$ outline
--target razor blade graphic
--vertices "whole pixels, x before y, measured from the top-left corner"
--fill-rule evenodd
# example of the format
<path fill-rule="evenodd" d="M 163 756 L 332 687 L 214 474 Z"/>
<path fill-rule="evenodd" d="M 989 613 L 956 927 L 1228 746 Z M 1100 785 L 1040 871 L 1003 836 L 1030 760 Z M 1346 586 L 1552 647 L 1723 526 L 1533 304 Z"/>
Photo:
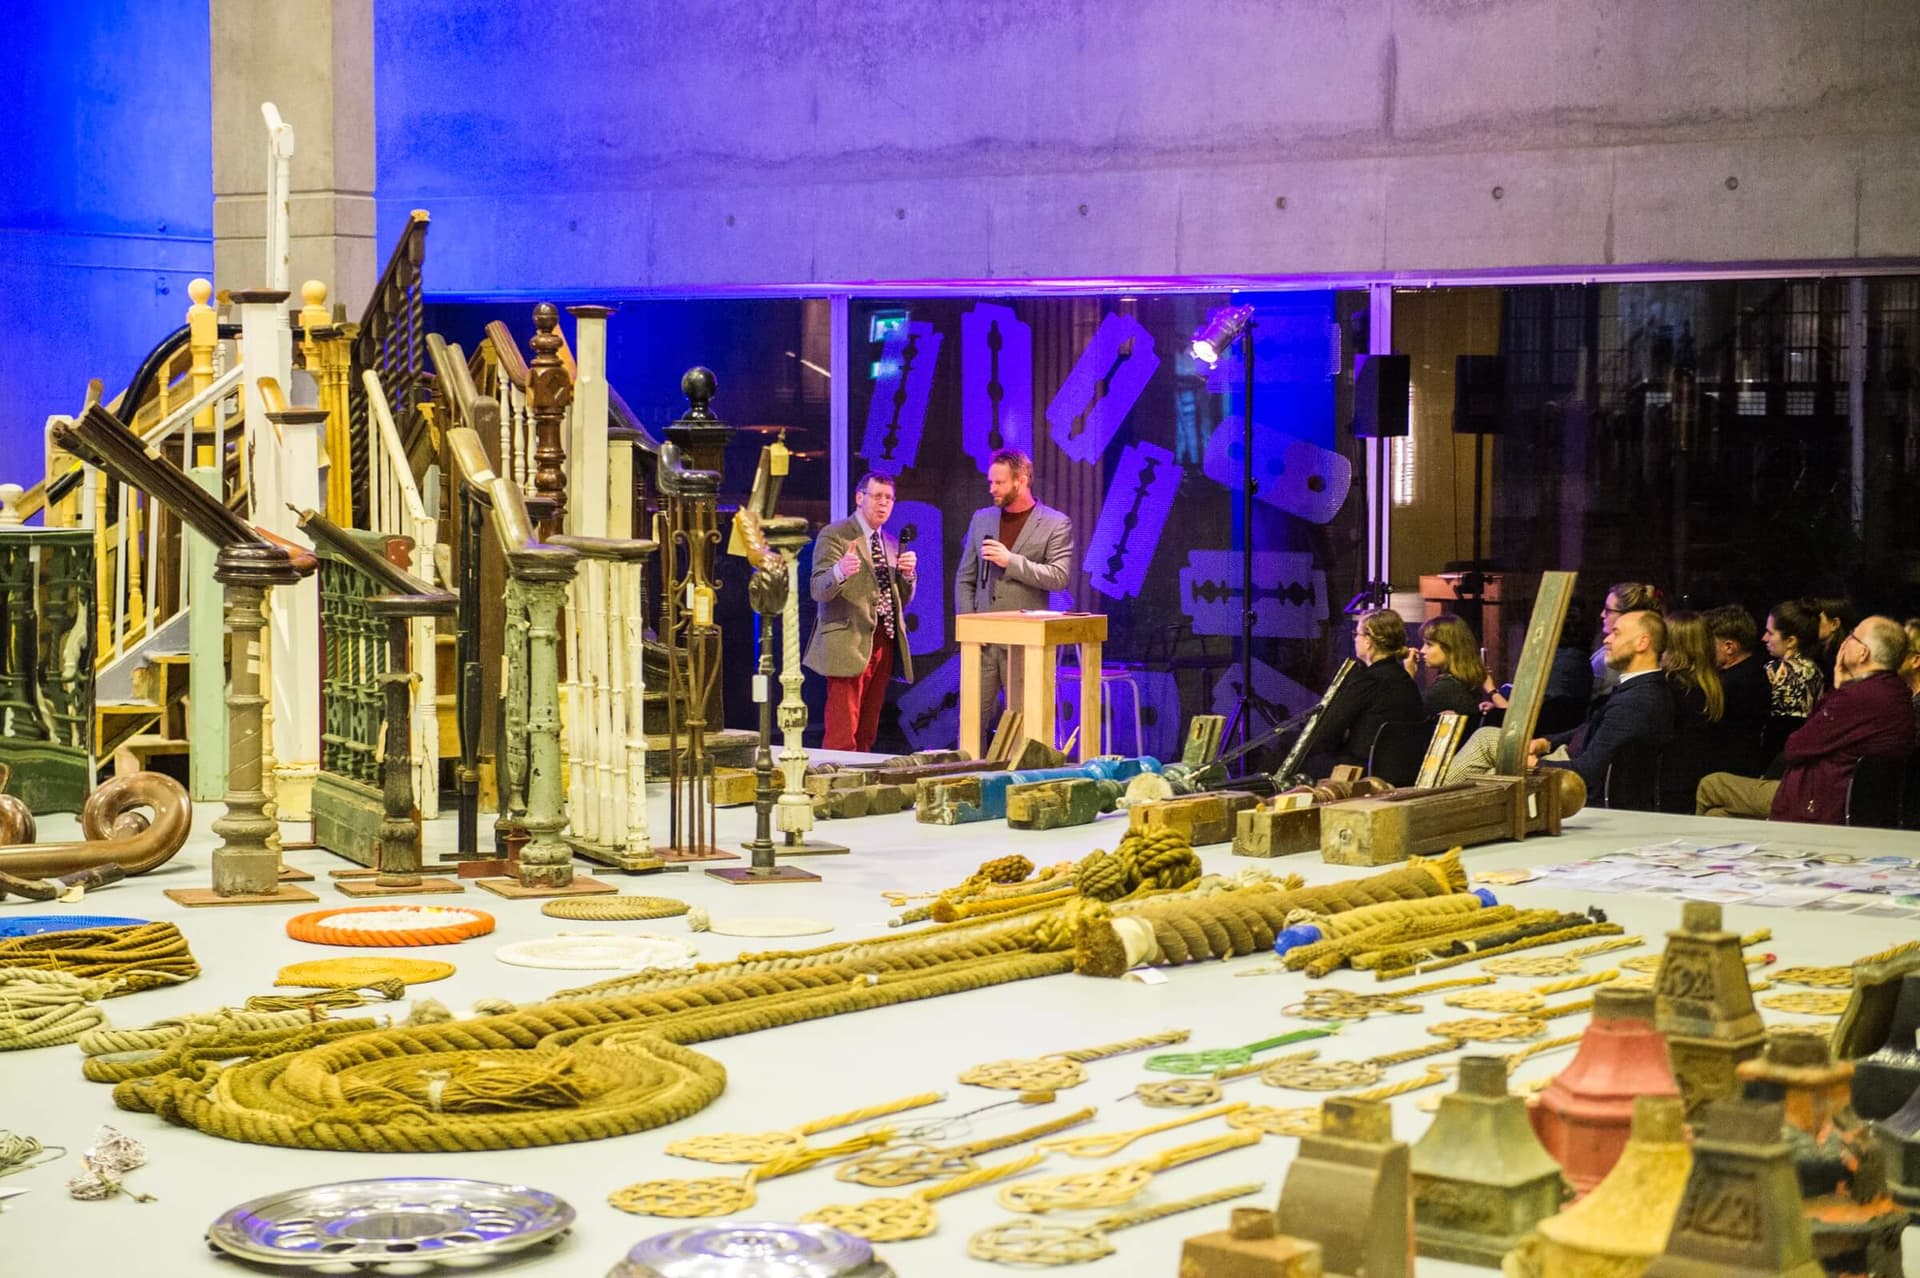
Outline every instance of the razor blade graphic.
<path fill-rule="evenodd" d="M 1324 524 L 1332 520 L 1343 505 L 1351 485 L 1352 467 L 1345 455 L 1312 444 L 1278 430 L 1256 425 L 1254 461 L 1255 496 L 1261 501 L 1310 522 Z M 1243 483 L 1242 445 L 1244 430 L 1241 417 L 1228 415 L 1211 434 L 1202 470 L 1207 477 L 1236 492 Z"/>
<path fill-rule="evenodd" d="M 1032 330 L 1008 307 L 981 302 L 961 317 L 962 441 L 964 450 L 983 474 L 988 470 L 993 453 L 1006 447 L 1032 454 L 1033 415 Z"/>
<path fill-rule="evenodd" d="M 1053 441 L 1066 455 L 1084 463 L 1094 463 L 1108 445 L 1160 365 L 1151 334 L 1133 317 L 1109 312 L 1049 404 L 1045 412 Z"/>
<path fill-rule="evenodd" d="M 1317 704 L 1321 696 L 1257 658 L 1252 663 L 1254 689 L 1266 701 L 1281 708 L 1288 717 L 1297 715 Z M 1211 706 L 1213 713 L 1231 717 L 1240 701 L 1242 694 L 1241 665 L 1237 660 L 1214 684 Z"/>
<path fill-rule="evenodd" d="M 1145 442 L 1130 444 L 1123 452 L 1082 564 L 1094 589 L 1111 598 L 1130 598 L 1139 594 L 1180 486 L 1182 470 L 1171 451 Z"/>
<path fill-rule="evenodd" d="M 1313 567 L 1311 554 L 1304 552 L 1257 551 L 1252 555 L 1255 637 L 1304 639 L 1317 637 L 1327 613 L 1325 573 Z M 1199 635 L 1236 635 L 1241 629 L 1243 570 L 1240 552 L 1229 550 L 1189 550 L 1187 564 L 1179 571 L 1180 604 Z"/>
<path fill-rule="evenodd" d="M 961 658 L 955 654 L 933 670 L 917 678 L 916 682 L 898 698 L 899 724 L 903 733 L 916 750 L 951 747 L 958 739 Z"/>
<path fill-rule="evenodd" d="M 883 373 L 874 381 L 866 428 L 860 451 L 871 470 L 896 476 L 914 464 L 917 458 L 942 337 L 929 322 L 908 322 L 884 342 L 881 359 Z"/>
<path fill-rule="evenodd" d="M 937 651 L 945 646 L 944 615 L 950 584 L 943 569 L 943 513 L 932 504 L 919 501 L 898 501 L 894 507 L 886 530 L 898 536 L 900 553 L 911 551 L 917 555 L 916 573 L 917 587 L 905 610 L 905 621 L 910 650 L 915 656 Z"/>

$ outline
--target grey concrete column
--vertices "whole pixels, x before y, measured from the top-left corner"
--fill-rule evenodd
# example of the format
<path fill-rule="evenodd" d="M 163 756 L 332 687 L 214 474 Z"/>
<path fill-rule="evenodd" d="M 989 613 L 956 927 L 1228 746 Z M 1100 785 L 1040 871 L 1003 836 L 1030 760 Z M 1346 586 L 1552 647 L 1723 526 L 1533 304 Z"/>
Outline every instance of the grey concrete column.
<path fill-rule="evenodd" d="M 258 0 L 210 0 L 211 36 L 215 284 L 222 289 L 258 288 L 268 284 L 267 244 L 268 135 L 260 107 L 273 101 L 296 138 L 291 170 L 291 283 L 319 278 L 357 320 L 375 283 L 380 263 L 376 241 L 374 83 L 372 0 L 312 0 L 299 4 L 262 3 Z"/>

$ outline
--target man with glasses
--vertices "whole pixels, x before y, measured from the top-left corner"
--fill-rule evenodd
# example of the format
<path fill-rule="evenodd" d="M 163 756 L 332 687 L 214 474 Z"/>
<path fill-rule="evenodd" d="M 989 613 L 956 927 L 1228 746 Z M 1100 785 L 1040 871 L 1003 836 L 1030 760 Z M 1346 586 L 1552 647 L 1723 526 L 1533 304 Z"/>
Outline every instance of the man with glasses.
<path fill-rule="evenodd" d="M 1854 627 L 1837 649 L 1833 691 L 1818 702 L 1806 723 L 1787 738 L 1784 755 L 1787 767 L 1781 781 L 1758 780 L 1729 773 L 1713 773 L 1701 780 L 1695 797 L 1697 814 L 1837 824 L 1845 821 L 1849 783 L 1862 757 L 1911 754 L 1915 746 L 1915 724 L 1907 689 L 1897 673 L 1908 652 L 1908 636 L 1900 624 L 1885 616 L 1870 616 Z"/>
<path fill-rule="evenodd" d="M 905 682 L 914 679 L 904 613 L 915 591 L 917 558 L 914 552 L 901 552 L 896 538 L 882 533 L 895 503 L 895 483 L 889 475 L 869 472 L 855 486 L 855 514 L 823 528 L 814 543 L 809 588 L 820 609 L 803 664 L 828 679 L 823 749 L 868 752 L 873 747 L 889 678 L 897 666 Z"/>

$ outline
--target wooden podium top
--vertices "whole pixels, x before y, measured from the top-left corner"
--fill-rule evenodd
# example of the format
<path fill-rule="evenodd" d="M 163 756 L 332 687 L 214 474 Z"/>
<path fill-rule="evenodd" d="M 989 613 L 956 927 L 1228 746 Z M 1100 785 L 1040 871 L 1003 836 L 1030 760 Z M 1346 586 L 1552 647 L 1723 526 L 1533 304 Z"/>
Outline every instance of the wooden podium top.
<path fill-rule="evenodd" d="M 1107 635 L 1107 617 L 1103 614 L 1040 610 L 1016 611 L 962 613 L 955 617 L 955 637 L 959 643 L 1002 644 L 1017 646 L 1051 646 L 1086 643 L 1103 643 Z"/>

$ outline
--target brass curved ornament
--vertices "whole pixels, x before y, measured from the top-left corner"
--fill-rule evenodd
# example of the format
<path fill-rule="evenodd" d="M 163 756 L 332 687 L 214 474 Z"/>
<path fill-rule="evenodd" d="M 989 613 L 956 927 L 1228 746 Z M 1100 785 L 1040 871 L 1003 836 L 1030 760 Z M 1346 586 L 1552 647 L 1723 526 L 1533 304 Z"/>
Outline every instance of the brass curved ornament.
<path fill-rule="evenodd" d="M 0 871 L 26 879 L 66 875 L 115 863 L 130 876 L 148 872 L 167 862 L 184 845 L 192 826 L 192 803 L 181 784 L 162 773 L 142 772 L 107 780 L 88 797 L 81 814 L 83 840 L 20 846 L 0 846 Z M 150 819 L 138 811 L 151 809 Z"/>

